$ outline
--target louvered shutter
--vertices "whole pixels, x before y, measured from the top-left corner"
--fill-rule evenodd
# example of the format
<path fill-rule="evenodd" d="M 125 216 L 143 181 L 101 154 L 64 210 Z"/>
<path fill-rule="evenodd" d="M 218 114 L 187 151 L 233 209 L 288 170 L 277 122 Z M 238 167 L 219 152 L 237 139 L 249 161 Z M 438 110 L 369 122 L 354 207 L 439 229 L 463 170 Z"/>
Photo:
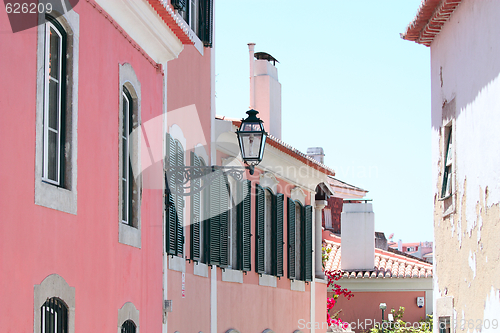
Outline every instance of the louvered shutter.
<path fill-rule="evenodd" d="M 184 199 L 182 195 L 174 194 L 177 217 L 176 226 L 176 254 L 183 256 L 184 232 L 183 234 L 184 220 L 183 212 L 184 204 Z M 176 180 L 177 192 L 181 192 L 182 190 L 181 186 L 183 178 L 184 160 L 184 152 L 180 143 L 176 139 L 176 165 L 178 168 L 176 174 Z"/>
<path fill-rule="evenodd" d="M 265 195 L 264 190 L 261 186 L 257 184 L 256 187 L 256 272 L 261 274 L 265 272 Z"/>
<path fill-rule="evenodd" d="M 176 255 L 176 220 L 177 220 L 174 194 L 172 194 L 172 190 L 174 190 L 175 182 L 175 173 L 171 172 L 167 172 L 166 177 L 166 210 L 165 214 L 166 224 L 165 230 L 166 244 L 166 252 L 171 255 Z M 175 155 L 176 147 L 175 140 L 172 139 L 168 133 L 166 136 L 166 145 L 167 149 L 166 154 L 166 166 L 174 166 L 175 160 Z"/>
<path fill-rule="evenodd" d="M 288 207 L 287 212 L 288 226 L 287 230 L 288 238 L 288 261 L 287 259 L 288 264 L 287 269 L 288 267 L 288 279 L 296 279 L 295 260 L 295 252 L 296 254 L 295 248 L 296 244 L 295 240 L 296 232 L 295 228 L 296 224 L 295 217 L 295 203 L 291 198 L 287 198 L 287 205 Z"/>
<path fill-rule="evenodd" d="M 205 47 L 212 47 L 213 41 L 213 0 L 200 0 L 200 37 Z"/>
<path fill-rule="evenodd" d="M 237 242 L 238 246 L 239 266 L 238 268 L 244 271 L 251 271 L 251 181 L 248 180 L 244 180 L 238 183 L 239 202 L 238 207 L 238 240 Z"/>
<path fill-rule="evenodd" d="M 220 212 L 221 200 L 220 196 L 221 192 L 221 186 L 222 182 L 220 180 L 222 173 L 221 171 L 213 171 L 217 174 L 212 178 L 213 180 L 210 185 L 210 190 L 209 219 L 207 228 L 207 242 L 208 240 L 207 249 L 207 263 L 210 265 L 220 265 Z"/>
<path fill-rule="evenodd" d="M 272 228 L 273 236 L 273 261 L 272 274 L 276 276 L 283 276 L 283 220 L 284 198 L 284 194 L 279 193 L 273 197 L 273 223 Z"/>
<path fill-rule="evenodd" d="M 313 251 L 312 246 L 312 206 L 308 205 L 303 208 L 304 216 L 302 227 L 303 230 L 302 235 L 303 235 L 302 240 L 303 247 L 301 252 L 303 255 L 301 267 L 303 268 L 302 275 L 303 280 L 308 281 L 312 281 L 312 255 Z"/>
<path fill-rule="evenodd" d="M 223 268 L 227 267 L 229 264 L 229 248 L 230 244 L 229 235 L 229 211 L 228 213 L 229 205 L 229 192 L 230 194 L 228 179 L 226 174 L 222 173 L 220 177 L 218 178 L 221 183 L 220 186 L 221 191 L 220 196 L 220 209 L 219 207 L 220 215 L 220 262 L 219 266 Z"/>
<path fill-rule="evenodd" d="M 200 250 L 200 225 L 201 221 L 200 217 L 201 213 L 200 193 L 201 179 L 198 178 L 191 180 L 191 223 L 190 227 L 191 231 L 191 259 L 195 261 L 200 261 L 201 257 Z M 195 167 L 201 167 L 201 161 L 194 152 L 191 152 L 191 165 Z"/>
<path fill-rule="evenodd" d="M 174 8 L 174 9 L 182 11 L 186 11 L 186 1 L 188 0 L 171 0 L 171 3 Z"/>

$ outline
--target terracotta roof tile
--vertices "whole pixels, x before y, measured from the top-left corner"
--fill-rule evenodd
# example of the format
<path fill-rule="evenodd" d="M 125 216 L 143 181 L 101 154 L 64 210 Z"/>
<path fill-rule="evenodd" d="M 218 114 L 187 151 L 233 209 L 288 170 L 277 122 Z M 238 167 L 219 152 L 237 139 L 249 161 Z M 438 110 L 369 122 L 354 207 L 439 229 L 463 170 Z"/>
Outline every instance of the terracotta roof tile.
<path fill-rule="evenodd" d="M 386 251 L 379 249 L 375 249 L 375 256 L 374 260 L 375 266 L 375 270 L 371 271 L 362 270 L 356 271 L 344 272 L 344 278 L 420 278 L 433 277 L 432 264 L 426 262 L 420 259 L 393 252 Z M 341 269 L 341 238 L 332 234 L 328 238 L 324 240 L 325 248 L 331 249 L 325 264 L 325 270 L 333 271 Z"/>
<path fill-rule="evenodd" d="M 404 33 L 400 34 L 403 39 L 411 41 L 428 46 L 431 44 L 434 39 L 440 32 L 443 26 L 448 20 L 449 18 L 460 4 L 462 0 L 423 0 L 414 19 L 407 27 Z"/>

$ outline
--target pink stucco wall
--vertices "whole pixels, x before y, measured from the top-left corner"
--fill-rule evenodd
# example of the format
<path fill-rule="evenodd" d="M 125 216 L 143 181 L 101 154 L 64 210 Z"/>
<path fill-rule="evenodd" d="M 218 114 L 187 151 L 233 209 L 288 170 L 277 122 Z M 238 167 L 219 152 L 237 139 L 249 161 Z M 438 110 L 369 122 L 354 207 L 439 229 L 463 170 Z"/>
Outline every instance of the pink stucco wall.
<path fill-rule="evenodd" d="M 34 286 L 53 273 L 60 275 L 70 286 L 75 287 L 76 316 L 75 325 L 77 332 L 114 332 L 117 328 L 117 312 L 125 302 L 132 302 L 140 310 L 140 324 L 142 332 L 161 332 L 162 274 L 162 191 L 144 188 L 142 195 L 142 249 L 118 243 L 118 156 L 119 74 L 119 64 L 131 63 L 142 86 L 142 123 L 162 113 L 162 76 L 139 51 L 134 48 L 105 17 L 84 0 L 74 10 L 80 15 L 78 133 L 78 215 L 73 215 L 39 206 L 34 204 L 36 69 L 37 27 L 12 35 L 5 10 L 0 12 L 0 69 L 3 78 L 0 82 L 0 132 L 3 138 L 0 142 L 0 153 L 3 157 L 0 167 L 0 210 L 1 214 L 0 233 L 3 237 L 0 243 L 0 294 L 4 300 L 0 305 L 2 332 L 28 332 L 33 330 L 33 308 Z M 144 179 L 152 176 L 146 172 Z"/>
<path fill-rule="evenodd" d="M 417 297 L 425 297 L 425 291 L 385 291 L 383 292 L 354 292 L 354 297 L 349 300 L 341 296 L 338 298 L 334 308 L 330 311 L 331 315 L 337 311 L 341 310 L 340 317 L 343 321 L 358 323 L 375 322 L 381 323 L 382 314 L 379 307 L 380 303 L 386 303 L 387 307 L 384 315 L 385 321 L 392 308 L 398 310 L 400 306 L 405 307 L 405 312 L 403 318 L 404 321 L 413 323 L 425 318 L 425 307 L 419 308 L 416 303 Z M 328 292 L 328 297 L 332 297 L 332 293 Z M 356 332 L 357 330 L 353 327 Z"/>

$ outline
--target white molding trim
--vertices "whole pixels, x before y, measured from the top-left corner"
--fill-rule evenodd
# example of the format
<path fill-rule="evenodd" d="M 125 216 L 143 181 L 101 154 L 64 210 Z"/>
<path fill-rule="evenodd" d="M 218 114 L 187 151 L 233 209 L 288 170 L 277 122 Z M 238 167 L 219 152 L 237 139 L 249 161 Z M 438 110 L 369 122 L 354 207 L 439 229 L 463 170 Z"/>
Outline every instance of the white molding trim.
<path fill-rule="evenodd" d="M 164 23 L 162 19 L 146 1 L 128 0 L 95 0 L 125 31 L 135 42 L 137 42 L 156 63 L 164 63 L 170 60 L 177 58 L 184 47 L 182 43 L 168 26 Z"/>
<path fill-rule="evenodd" d="M 194 262 L 193 274 L 197 276 L 208 277 L 208 265 L 204 264 L 205 263 Z"/>
<path fill-rule="evenodd" d="M 277 194 L 277 186 L 279 182 L 276 178 L 273 173 L 269 172 L 266 172 L 259 175 L 259 184 L 264 188 L 269 188 L 275 194 Z"/>
<path fill-rule="evenodd" d="M 132 302 L 126 302 L 118 311 L 118 328 L 117 333 L 121 333 L 123 323 L 127 320 L 132 320 L 136 326 L 136 333 L 140 333 L 140 328 L 139 317 L 140 319 L 139 311 Z"/>
<path fill-rule="evenodd" d="M 243 273 L 242 271 L 226 268 L 222 270 L 222 281 L 226 282 L 243 283 Z"/>
<path fill-rule="evenodd" d="M 172 124 L 174 125 L 171 125 L 168 132 L 173 139 L 178 140 L 181 144 L 184 152 L 186 151 L 187 143 L 187 141 L 182 130 L 180 126 L 176 124 Z"/>
<path fill-rule="evenodd" d="M 291 199 L 295 201 L 299 201 L 304 207 L 305 205 L 305 201 L 306 195 L 303 190 L 299 187 L 296 187 L 291 190 L 290 195 Z"/>
<path fill-rule="evenodd" d="M 207 153 L 206 149 L 201 143 L 197 143 L 194 149 L 195 154 L 200 158 L 202 158 L 205 164 L 205 166 L 209 166 L 210 164 L 210 160 Z"/>
<path fill-rule="evenodd" d="M 290 290 L 295 291 L 299 291 L 304 292 L 305 290 L 305 283 L 304 281 L 296 280 L 290 280 L 290 285 L 291 283 Z"/>
<path fill-rule="evenodd" d="M 168 259 L 168 266 L 169 270 L 172 270 L 182 272 L 186 272 L 186 260 L 183 258 L 175 256 L 170 256 Z"/>
<path fill-rule="evenodd" d="M 272 287 L 276 288 L 277 286 L 277 277 L 275 276 L 265 274 L 261 274 L 259 277 L 259 285 L 262 286 Z"/>
<path fill-rule="evenodd" d="M 70 287 L 68 283 L 62 277 L 57 274 L 51 274 L 44 279 L 40 284 L 34 286 L 34 333 L 41 333 L 41 308 L 48 298 L 56 297 L 62 300 L 68 306 L 68 333 L 75 333 L 75 287 Z"/>

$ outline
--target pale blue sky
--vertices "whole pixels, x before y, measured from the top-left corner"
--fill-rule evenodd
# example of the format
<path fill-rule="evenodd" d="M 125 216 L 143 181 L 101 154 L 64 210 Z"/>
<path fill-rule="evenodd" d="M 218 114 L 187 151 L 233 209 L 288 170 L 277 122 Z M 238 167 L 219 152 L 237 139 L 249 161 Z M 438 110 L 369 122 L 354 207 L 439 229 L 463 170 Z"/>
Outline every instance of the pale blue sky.
<path fill-rule="evenodd" d="M 308 1 L 286 0 L 217 0 L 215 10 L 216 92 L 217 114 L 241 119 L 249 104 L 249 71 L 247 42 L 255 42 L 255 52 L 268 52 L 281 62 L 277 64 L 279 80 L 282 85 L 282 140 L 305 153 L 308 147 L 321 146 L 325 149 L 325 163 L 336 171 L 337 178 L 369 191 L 367 198 L 373 199 L 376 230 L 391 234 L 404 242 L 429 241 L 433 239 L 433 185 L 431 180 L 430 101 L 430 48 L 400 39 L 399 35 L 416 14 L 421 0 Z"/>

